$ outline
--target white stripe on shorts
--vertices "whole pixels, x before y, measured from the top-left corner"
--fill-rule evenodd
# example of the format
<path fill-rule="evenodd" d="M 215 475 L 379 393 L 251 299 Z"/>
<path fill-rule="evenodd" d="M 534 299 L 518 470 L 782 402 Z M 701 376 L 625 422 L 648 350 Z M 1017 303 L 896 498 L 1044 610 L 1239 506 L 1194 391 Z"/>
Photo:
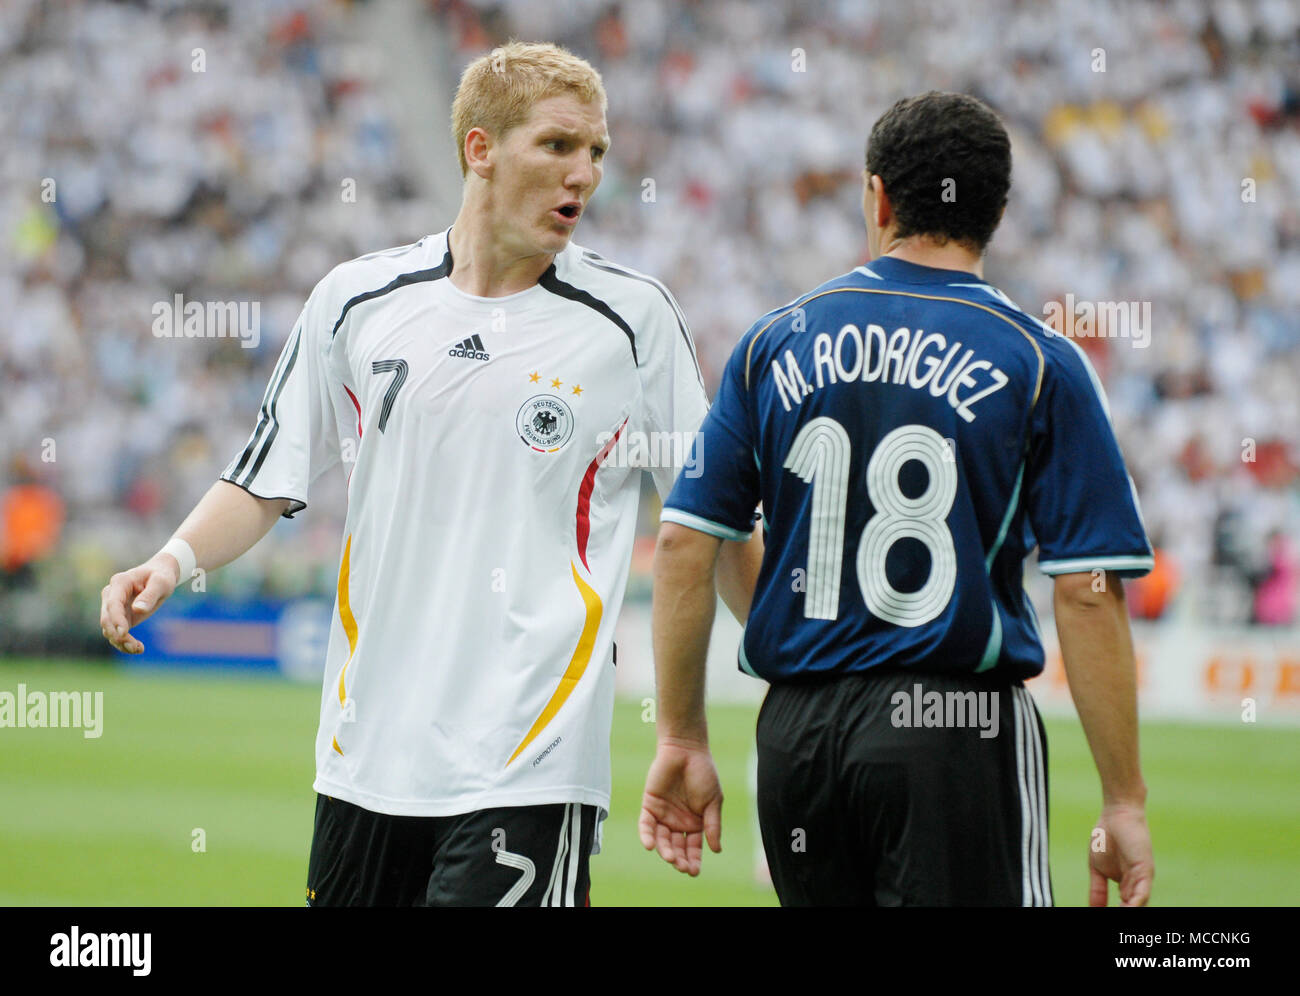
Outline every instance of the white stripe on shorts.
<path fill-rule="evenodd" d="M 568 847 L 569 831 L 569 825 L 572 809 L 572 804 L 566 804 L 560 828 L 555 859 L 545 895 L 542 901 L 542 906 L 552 906 L 559 905 L 559 888 L 561 884 L 564 859 Z"/>
<path fill-rule="evenodd" d="M 1024 906 L 1048 906 L 1052 904 L 1048 869 L 1047 802 L 1043 755 L 1034 706 L 1029 692 L 1021 686 L 1013 689 L 1013 702 L 1016 724 L 1016 759 L 1021 809 L 1021 841 L 1022 901 Z"/>

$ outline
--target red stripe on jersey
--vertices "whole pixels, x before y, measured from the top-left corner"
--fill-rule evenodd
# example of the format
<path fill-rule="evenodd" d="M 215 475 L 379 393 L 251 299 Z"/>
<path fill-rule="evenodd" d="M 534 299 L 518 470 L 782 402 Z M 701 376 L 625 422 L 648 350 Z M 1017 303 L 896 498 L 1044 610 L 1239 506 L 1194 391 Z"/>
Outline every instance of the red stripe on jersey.
<path fill-rule="evenodd" d="M 356 397 L 350 389 L 343 385 L 344 390 L 352 401 L 357 411 L 358 423 L 357 421 L 358 436 L 360 440 L 362 433 L 361 415 L 359 403 Z"/>
<path fill-rule="evenodd" d="M 362 424 L 360 408 L 358 400 L 351 390 L 349 390 L 346 385 L 342 385 L 357 410 L 357 421 L 358 439 L 360 440 L 362 433 Z M 350 487 L 350 479 L 352 468 L 348 468 L 347 483 Z"/>
<path fill-rule="evenodd" d="M 591 494 L 594 488 L 594 478 L 599 467 L 614 446 L 626 424 L 626 418 L 615 434 L 604 446 L 589 465 L 580 486 L 578 497 L 576 517 L 576 533 L 579 555 L 586 569 L 590 571 L 586 556 L 586 549 L 590 531 L 589 511 Z"/>

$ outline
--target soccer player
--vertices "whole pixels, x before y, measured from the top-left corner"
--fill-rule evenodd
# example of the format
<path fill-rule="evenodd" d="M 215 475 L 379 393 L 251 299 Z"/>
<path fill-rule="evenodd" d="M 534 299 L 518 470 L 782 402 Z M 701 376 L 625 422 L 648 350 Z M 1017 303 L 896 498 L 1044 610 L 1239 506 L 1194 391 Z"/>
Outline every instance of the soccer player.
<path fill-rule="evenodd" d="M 664 509 L 655 566 L 654 640 L 659 691 L 659 749 L 648 776 L 641 820 L 642 843 L 684 871 L 699 872 L 702 834 L 718 849 L 720 789 L 708 749 L 702 685 L 712 601 L 706 597 L 720 544 L 745 537 L 761 500 L 766 550 L 739 656 L 740 668 L 771 683 L 757 722 L 758 804 L 763 841 L 778 896 L 785 905 L 1051 905 L 1047 855 L 1047 752 L 1041 721 L 1023 683 L 1044 668 L 1038 625 L 1022 583 L 1023 560 L 1037 544 L 1040 569 L 1054 577 L 1056 622 L 1069 683 L 1100 774 L 1103 808 L 1090 847 L 1091 904 L 1105 904 L 1111 878 L 1128 906 L 1147 902 L 1153 869 L 1138 751 L 1134 662 L 1121 579 L 1148 572 L 1153 558 L 1098 380 L 1082 350 L 1029 315 L 982 278 L 982 256 L 1006 205 L 1012 169 L 1009 137 L 990 108 L 968 96 L 933 92 L 897 102 L 874 126 L 867 145 L 863 206 L 872 260 L 760 318 L 739 341 L 697 442 L 706 456 L 702 475 L 679 479 Z"/>
<path fill-rule="evenodd" d="M 584 905 L 588 902 L 589 862 L 609 800 L 615 628 L 630 563 L 641 476 L 625 442 L 690 437 L 708 408 L 691 338 L 679 307 L 662 283 L 573 244 L 571 236 L 601 179 L 607 136 L 603 82 L 590 64 L 553 45 L 510 43 L 471 63 L 464 72 L 451 112 L 465 186 L 460 210 L 449 230 L 341 264 L 318 283 L 284 346 L 248 442 L 159 554 L 111 580 L 103 593 L 102 626 L 111 644 L 129 653 L 144 649 L 129 632 L 199 566 L 210 571 L 242 555 L 275 523 L 304 509 L 312 481 L 354 453 L 316 748 L 316 815 L 306 888 L 310 905 Z M 665 496 L 690 446 L 663 446 L 651 473 Z M 723 591 L 751 586 L 760 553 L 733 543 L 726 559 L 738 580 Z"/>

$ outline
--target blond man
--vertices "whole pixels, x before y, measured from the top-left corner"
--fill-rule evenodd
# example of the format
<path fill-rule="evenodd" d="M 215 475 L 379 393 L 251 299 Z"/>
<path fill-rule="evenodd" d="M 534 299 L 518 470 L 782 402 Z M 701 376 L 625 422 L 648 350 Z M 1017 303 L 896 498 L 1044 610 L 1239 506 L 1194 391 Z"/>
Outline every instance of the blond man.
<path fill-rule="evenodd" d="M 460 211 L 450 228 L 409 245 L 343 262 L 316 286 L 284 348 L 248 442 L 159 555 L 113 578 L 104 591 L 102 623 L 108 641 L 129 654 L 144 649 L 129 632 L 199 566 L 210 571 L 240 556 L 283 517 L 305 509 L 310 483 L 349 454 L 348 504 L 316 745 L 316 818 L 306 888 L 310 905 L 583 905 L 589 903 L 589 864 L 609 802 L 616 623 L 632 552 L 641 468 L 650 469 L 660 495 L 667 495 L 708 405 L 691 338 L 677 303 L 661 283 L 573 244 L 571 237 L 599 183 L 609 142 L 602 80 L 591 65 L 554 45 L 511 42 L 466 67 L 451 112 L 465 188 Z M 719 587 L 739 606 L 757 571 L 757 550 L 738 543 L 723 553 Z M 657 447 L 658 464 L 637 443 L 677 437 L 682 445 Z"/>

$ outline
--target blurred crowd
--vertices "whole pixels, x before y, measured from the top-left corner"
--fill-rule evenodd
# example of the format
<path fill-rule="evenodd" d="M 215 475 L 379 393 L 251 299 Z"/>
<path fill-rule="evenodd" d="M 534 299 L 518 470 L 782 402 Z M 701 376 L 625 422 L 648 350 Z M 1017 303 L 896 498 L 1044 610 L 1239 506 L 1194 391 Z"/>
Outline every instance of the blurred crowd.
<path fill-rule="evenodd" d="M 157 549 L 249 437 L 272 366 L 309 291 L 337 262 L 422 235 L 409 207 L 412 185 L 375 74 L 383 59 L 356 32 L 364 10 L 325 0 L 127 4 L 87 0 L 6 0 L 0 7 L 0 241 L 0 414 L 0 645 L 99 643 L 98 592 L 112 573 L 138 563 Z M 309 514 L 280 526 L 279 557 L 266 543 L 210 577 L 207 588 L 240 595 L 333 590 L 344 493 L 325 486 Z M 178 293 L 187 301 L 258 302 L 260 326 L 257 338 L 167 338 L 156 335 L 156 305 L 171 304 Z"/>
<path fill-rule="evenodd" d="M 594 61 L 607 84 L 612 145 L 603 183 L 576 237 L 581 244 L 665 280 L 689 318 L 711 389 L 736 339 L 758 315 L 867 258 L 860 203 L 864 141 L 873 121 L 899 97 L 931 89 L 968 91 L 992 104 L 1013 135 L 1014 171 L 1010 205 L 990 249 L 985 276 L 1035 316 L 1059 302 L 1149 304 L 1147 333 L 1103 327 L 1080 341 L 1100 373 L 1160 563 L 1150 579 L 1129 589 L 1135 615 L 1295 625 L 1300 576 L 1300 9 L 1292 0 L 1146 3 L 909 0 L 905 5 L 851 2 L 426 0 L 423 8 L 457 53 L 444 72 L 449 95 L 463 64 L 504 39 L 553 40 Z M 0 597 L 0 632 L 81 629 L 97 639 L 98 591 L 109 575 L 156 550 L 247 437 L 272 365 L 307 292 L 338 261 L 439 230 L 452 220 L 412 211 L 418 169 L 457 169 L 406 161 L 395 133 L 381 56 L 357 29 L 368 8 L 325 0 L 132 4 L 9 0 L 0 9 L 0 241 L 0 412 L 0 554 Z M 309 511 L 282 525 L 278 558 L 258 549 L 213 576 L 208 589 L 271 594 L 333 589 L 342 488 L 321 489 Z M 261 343 L 156 338 L 150 308 L 180 293 L 190 300 L 260 301 Z"/>
<path fill-rule="evenodd" d="M 594 60 L 606 81 L 612 145 L 601 190 L 584 220 L 580 242 L 667 281 L 690 320 L 709 382 L 713 385 L 736 339 L 758 315 L 867 259 L 860 195 L 865 139 L 874 120 L 899 98 L 932 89 L 970 92 L 994 106 L 1012 134 L 1014 165 L 1010 204 L 989 252 L 985 275 L 1031 314 L 1047 317 L 1050 303 L 1148 303 L 1149 328 L 1093 329 L 1106 336 L 1078 337 L 1100 373 L 1161 566 L 1130 589 L 1134 613 L 1159 619 L 1180 605 L 1198 618 L 1228 622 L 1295 623 L 1300 586 L 1300 7 L 1289 0 L 1147 3 L 912 0 L 906 4 L 697 2 L 536 4 L 526 0 L 448 0 L 433 4 L 467 60 L 506 37 L 555 40 Z"/>

